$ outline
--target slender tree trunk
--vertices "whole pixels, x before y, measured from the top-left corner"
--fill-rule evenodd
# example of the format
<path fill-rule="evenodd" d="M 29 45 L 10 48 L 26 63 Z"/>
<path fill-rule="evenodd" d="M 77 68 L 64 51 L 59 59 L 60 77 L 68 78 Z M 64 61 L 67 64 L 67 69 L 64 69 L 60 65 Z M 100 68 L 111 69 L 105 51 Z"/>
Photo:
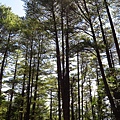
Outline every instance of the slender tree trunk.
<path fill-rule="evenodd" d="M 70 87 L 69 78 L 69 40 L 68 36 L 69 32 L 68 34 L 69 27 L 68 22 L 68 14 L 67 12 L 66 19 L 67 30 L 66 33 L 66 73 L 64 81 L 64 87 L 65 87 L 64 91 L 65 89 L 64 93 L 65 97 L 64 95 L 64 100 L 65 104 L 63 105 L 65 105 L 63 110 L 64 112 L 64 120 L 70 120 L 70 93 L 69 89 L 70 91 L 69 85 Z"/>
<path fill-rule="evenodd" d="M 61 24 L 62 38 L 62 75 L 63 73 L 62 78 L 63 82 L 65 78 L 65 67 L 64 63 L 65 65 L 64 54 L 64 31 L 63 18 L 63 0 L 61 0 Z M 63 89 L 64 87 L 62 83 Z M 61 120 L 61 117 L 59 117 L 60 119 Z M 58 113 L 60 114 L 62 112 Z M 60 116 L 62 115 L 60 115 L 58 115 Z"/>
<path fill-rule="evenodd" d="M 37 90 L 38 78 L 38 69 L 37 71 L 36 80 L 34 93 L 34 99 L 33 97 L 34 102 L 32 108 L 32 116 L 31 120 L 34 120 L 35 118 L 35 112 L 36 104 L 37 94 Z"/>
<path fill-rule="evenodd" d="M 24 116 L 23 117 L 24 114 L 24 110 L 23 112 L 24 108 L 23 110 L 24 106 L 24 102 L 25 92 L 25 84 L 26 74 L 27 70 L 26 72 L 27 69 L 25 69 L 23 78 L 22 87 L 22 95 L 21 93 L 22 97 L 22 98 L 20 110 L 21 111 L 20 114 L 20 120 L 23 120 Z M 25 57 L 25 66 L 27 66 L 27 55 L 28 45 L 27 45 Z"/>
<path fill-rule="evenodd" d="M 27 99 L 26 97 L 27 101 L 26 113 L 24 119 L 25 120 L 29 120 L 30 116 L 30 88 L 31 74 L 31 70 L 32 66 L 31 68 L 32 61 L 33 51 L 33 40 L 32 38 L 30 45 L 30 56 L 29 60 L 30 58 L 29 69 L 29 77 L 27 87 Z"/>
<path fill-rule="evenodd" d="M 104 44 L 106 49 L 106 53 L 108 62 L 109 68 L 112 68 L 113 67 L 111 61 L 111 59 L 108 46 L 107 43 L 104 31 L 101 19 L 99 12 L 98 6 L 96 4 L 97 8 L 97 11 L 99 19 L 100 25 L 101 30 Z"/>
<path fill-rule="evenodd" d="M 15 65 L 15 69 L 13 81 L 10 82 L 14 82 L 12 84 L 12 89 L 10 99 L 10 103 L 8 109 L 7 116 L 7 120 L 10 120 L 11 118 L 11 110 L 13 97 L 14 93 L 14 89 L 16 80 L 17 66 L 18 58 L 18 54 L 17 57 Z"/>
<path fill-rule="evenodd" d="M 4 70 L 5 60 L 6 59 L 9 46 L 10 39 L 11 33 L 9 33 L 7 44 L 7 46 L 5 50 L 5 51 L 2 62 L 0 74 L 0 97 L 1 95 L 2 83 L 3 74 Z M 1 104 L 1 103 L 0 102 L 0 104 Z"/>
<path fill-rule="evenodd" d="M 77 51 L 77 70 L 78 82 L 78 120 L 80 120 L 80 85 L 79 72 L 79 53 Z"/>
<path fill-rule="evenodd" d="M 75 120 L 79 119 L 78 118 L 78 114 L 77 113 L 78 107 L 76 103 L 75 108 Z"/>
<path fill-rule="evenodd" d="M 25 93 L 24 95 L 25 87 L 25 81 L 26 75 L 25 73 L 23 77 L 22 90 L 22 98 L 20 110 L 20 120 L 23 120 L 24 115 L 23 117 L 24 113 L 23 109 L 24 107 L 24 99 Z"/>
<path fill-rule="evenodd" d="M 98 95 L 98 100 L 97 101 L 98 107 L 97 105 L 98 111 L 98 120 L 102 120 L 102 100 L 100 95 L 99 88 L 100 85 L 98 75 L 99 77 L 98 70 L 98 64 L 97 66 L 98 63 L 96 61 L 96 73 L 97 77 L 96 78 L 97 82 L 98 92 L 97 91 Z"/>
<path fill-rule="evenodd" d="M 61 66 L 60 53 L 59 44 L 57 31 L 56 22 L 54 10 L 54 8 L 52 5 L 52 14 L 54 23 L 55 37 L 56 42 L 55 40 L 56 44 L 56 51 L 57 63 L 57 67 L 58 81 L 58 102 L 59 116 L 59 120 L 61 120 L 61 109 L 60 96 L 60 92 L 62 92 L 62 100 L 63 98 L 63 92 L 64 94 L 63 85 L 62 77 Z"/>
<path fill-rule="evenodd" d="M 113 68 L 115 68 L 114 61 L 111 49 L 110 51 L 110 55 L 112 63 Z"/>
<path fill-rule="evenodd" d="M 52 91 L 51 89 L 50 98 L 50 120 L 54 120 L 52 118 L 52 101 L 53 103 L 52 98 Z"/>
<path fill-rule="evenodd" d="M 35 84 L 34 97 L 33 99 L 34 101 L 32 108 L 32 116 L 31 120 L 34 120 L 35 118 L 35 111 L 36 105 L 37 93 L 38 83 L 39 69 L 40 61 L 41 57 L 40 53 L 42 49 L 40 44 L 40 40 L 39 43 L 39 45 L 37 59 L 37 67 L 36 80 Z"/>
<path fill-rule="evenodd" d="M 93 120 L 96 120 L 94 109 L 92 97 L 91 82 L 89 77 L 89 87 L 90 97 L 91 107 Z"/>
<path fill-rule="evenodd" d="M 84 116 L 85 120 L 89 120 L 88 111 L 88 104 L 86 100 L 85 105 L 85 110 L 86 108 L 85 112 L 86 110 L 85 114 L 87 115 Z M 96 119 L 91 119 L 94 120 Z"/>
<path fill-rule="evenodd" d="M 81 109 L 82 115 L 82 120 L 83 120 L 84 116 L 83 115 L 83 85 L 84 83 L 82 78 L 81 92 L 81 103 L 82 109 L 81 107 L 82 111 Z"/>
<path fill-rule="evenodd" d="M 82 120 L 84 119 L 83 114 L 83 107 L 84 109 L 83 102 L 83 98 L 84 96 L 83 91 L 84 79 L 83 77 L 82 79 L 81 83 L 82 81 L 81 86 L 81 110 L 82 116 Z M 81 68 L 80 72 L 81 70 L 81 75 L 84 75 L 82 74 L 83 72 L 83 57 L 81 55 L 81 62 L 82 60 Z"/>
<path fill-rule="evenodd" d="M 80 69 L 81 73 L 81 76 L 82 74 L 81 79 L 81 109 L 82 117 L 81 115 L 82 119 L 83 120 L 84 120 L 84 112 L 85 114 L 84 109 L 84 85 L 86 77 L 86 71 L 87 73 L 86 68 L 86 66 L 84 66 L 84 60 L 83 62 L 84 59 L 81 53 L 81 71 Z"/>
<path fill-rule="evenodd" d="M 75 120 L 74 113 L 74 94 L 73 90 L 74 80 L 75 82 L 74 76 L 71 82 L 71 120 Z"/>
<path fill-rule="evenodd" d="M 104 0 L 105 5 L 108 16 L 110 23 L 111 27 L 114 40 L 114 41 L 116 48 L 119 60 L 119 65 L 120 63 L 120 50 L 117 38 L 116 34 L 113 23 L 110 12 L 108 6 L 107 2 L 108 1 Z"/>
<path fill-rule="evenodd" d="M 33 64 L 34 64 L 31 71 L 32 72 L 31 75 L 32 73 L 31 79 L 31 83 L 30 94 L 31 98 L 32 98 L 33 95 L 32 96 L 33 90 L 34 79 L 35 71 L 35 56 L 34 58 L 33 62 L 34 60 Z M 31 100 L 33 99 L 31 99 L 30 98 L 30 103 L 31 105 Z"/>

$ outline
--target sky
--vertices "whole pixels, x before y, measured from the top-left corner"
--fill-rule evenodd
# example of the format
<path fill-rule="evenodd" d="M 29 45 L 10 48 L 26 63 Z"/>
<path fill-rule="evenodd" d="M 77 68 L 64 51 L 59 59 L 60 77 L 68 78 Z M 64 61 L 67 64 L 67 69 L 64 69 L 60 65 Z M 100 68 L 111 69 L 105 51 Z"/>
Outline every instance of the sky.
<path fill-rule="evenodd" d="M 25 13 L 23 5 L 25 5 L 23 4 L 25 3 L 20 0 L 0 0 L 0 2 L 3 6 L 4 5 L 11 7 L 13 13 L 16 13 L 14 14 L 21 16 L 19 17 L 25 16 Z"/>

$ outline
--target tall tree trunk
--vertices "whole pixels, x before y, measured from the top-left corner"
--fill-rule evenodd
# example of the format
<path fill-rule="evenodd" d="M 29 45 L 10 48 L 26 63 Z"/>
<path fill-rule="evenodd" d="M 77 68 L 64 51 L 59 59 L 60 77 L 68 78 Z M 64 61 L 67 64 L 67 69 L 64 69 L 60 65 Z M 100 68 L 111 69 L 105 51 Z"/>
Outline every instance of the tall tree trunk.
<path fill-rule="evenodd" d="M 9 33 L 7 44 L 6 49 L 5 47 L 5 51 L 2 62 L 0 74 L 0 97 L 1 95 L 2 85 L 2 81 L 4 69 L 5 61 L 7 54 L 9 46 L 10 39 L 11 33 Z M 1 103 L 0 102 L 0 104 L 1 104 Z"/>
<path fill-rule="evenodd" d="M 8 109 L 7 116 L 7 120 L 10 120 L 11 118 L 11 110 L 13 97 L 14 93 L 14 89 L 16 80 L 17 66 L 18 58 L 18 53 L 17 56 L 15 65 L 15 69 L 13 81 L 11 81 L 12 83 L 12 89 L 10 99 L 10 103 Z"/>
<path fill-rule="evenodd" d="M 58 82 L 58 101 L 59 105 L 58 103 L 59 115 L 59 120 L 61 120 L 61 114 L 60 116 L 61 110 L 60 96 L 60 91 L 62 94 L 62 101 L 63 99 L 63 92 L 64 94 L 63 85 L 62 77 L 61 66 L 60 53 L 59 45 L 58 36 L 56 24 L 56 20 L 54 10 L 53 4 L 52 7 L 52 13 L 54 24 L 55 38 L 56 46 L 56 50 L 57 64 L 57 68 Z M 64 105 L 64 102 L 63 103 Z"/>
<path fill-rule="evenodd" d="M 108 16 L 110 23 L 111 27 L 114 40 L 114 41 L 116 48 L 119 60 L 119 65 L 120 63 L 120 50 L 117 38 L 116 34 L 113 23 L 110 12 L 108 6 L 107 2 L 108 1 L 104 0 L 105 5 Z"/>
<path fill-rule="evenodd" d="M 86 113 L 85 111 L 85 117 L 84 115 L 85 120 L 89 120 L 88 109 L 88 104 L 86 99 L 85 105 L 85 109 Z M 91 119 L 94 120 L 96 119 Z"/>
<path fill-rule="evenodd" d="M 53 103 L 52 98 L 52 90 L 51 88 L 50 95 L 50 120 L 54 120 L 52 118 L 52 101 Z"/>
<path fill-rule="evenodd" d="M 114 60 L 113 57 L 111 49 L 110 51 L 110 55 L 112 63 L 113 68 L 115 68 Z"/>
<path fill-rule="evenodd" d="M 70 85 L 69 80 L 69 38 L 68 33 L 69 35 L 68 30 L 69 30 L 68 19 L 68 13 L 66 13 L 66 23 L 67 27 L 66 36 L 66 73 L 64 81 L 64 88 L 65 86 L 64 91 L 64 103 L 65 101 L 63 112 L 64 110 L 64 120 L 70 120 L 70 90 L 69 92 L 70 88 L 69 90 Z"/>
<path fill-rule="evenodd" d="M 100 87 L 99 89 L 100 84 L 99 79 L 98 67 L 98 63 L 96 61 L 96 77 L 98 90 L 97 92 L 98 96 L 97 102 L 98 106 L 97 104 L 98 112 L 98 120 L 102 120 L 102 99 L 99 91 Z"/>
<path fill-rule="evenodd" d="M 81 92 L 81 107 L 82 105 L 81 109 L 82 115 L 82 120 L 84 119 L 83 112 L 83 104 L 84 106 L 83 101 L 83 88 L 84 80 L 82 79 Z"/>
<path fill-rule="evenodd" d="M 83 91 L 84 79 L 85 78 L 82 78 L 81 83 L 81 109 L 82 117 L 81 115 L 82 119 L 83 120 L 84 119 L 83 114 L 83 107 L 84 109 L 83 102 L 83 98 L 84 96 Z M 81 66 L 81 70 L 79 71 L 81 71 L 81 75 L 83 75 L 83 56 L 81 54 L 81 62 L 82 62 Z"/>
<path fill-rule="evenodd" d="M 24 119 L 25 120 L 29 120 L 30 116 L 30 87 L 31 75 L 31 71 L 32 65 L 31 67 L 32 62 L 33 52 L 33 39 L 31 39 L 30 44 L 30 56 L 29 60 L 30 58 L 29 69 L 29 76 L 27 86 L 27 99 L 26 97 L 27 101 L 26 113 Z"/>
<path fill-rule="evenodd" d="M 80 120 L 80 83 L 79 74 L 80 74 L 79 71 L 80 73 L 79 68 L 79 52 L 77 52 L 77 70 L 78 82 L 78 120 Z"/>
<path fill-rule="evenodd" d="M 62 38 L 62 75 L 63 73 L 62 78 L 63 82 L 65 78 L 65 66 L 64 63 L 65 65 L 64 55 L 65 57 L 64 52 L 64 31 L 63 18 L 63 0 L 61 0 L 61 24 Z M 60 120 L 61 120 L 61 116 L 60 114 L 59 117 L 60 115 L 59 119 L 60 117 Z M 63 88 L 65 87 L 63 86 L 62 84 Z M 60 113 L 59 114 L 61 113 L 61 110 Z"/>
<path fill-rule="evenodd" d="M 20 110 L 21 111 L 20 114 L 20 120 L 23 120 L 24 116 L 23 117 L 24 113 L 23 108 L 24 108 L 24 104 L 25 90 L 25 85 L 26 75 L 27 69 L 25 69 L 23 77 L 22 88 L 22 93 L 21 94 L 22 98 Z M 28 44 L 27 46 L 25 56 L 25 66 L 27 66 L 27 56 Z"/>
<path fill-rule="evenodd" d="M 35 111 L 36 105 L 37 93 L 38 83 L 39 69 L 41 56 L 40 54 L 42 49 L 40 44 L 40 40 L 39 42 L 39 46 L 38 51 L 37 55 L 38 53 L 37 58 L 37 68 L 36 79 L 34 91 L 34 99 L 33 97 L 34 102 L 32 108 L 32 116 L 31 120 L 34 120 L 35 118 Z"/>
<path fill-rule="evenodd" d="M 65 62 L 64 58 L 65 54 L 63 53 L 65 53 L 64 46 L 65 48 L 64 43 L 64 31 L 63 18 L 63 0 L 61 0 L 61 24 L 62 38 L 62 75 L 63 73 L 62 80 L 63 82 L 62 83 L 64 82 L 65 78 Z M 65 84 L 62 84 L 63 89 L 65 88 Z M 64 108 L 64 104 L 63 102 L 63 106 Z M 62 94 L 64 94 L 63 91 Z"/>
<path fill-rule="evenodd" d="M 34 58 L 33 63 L 34 64 L 31 71 L 32 72 L 31 75 L 32 75 L 31 78 L 31 83 L 30 94 L 31 98 L 32 98 L 33 95 L 32 96 L 33 90 L 34 79 L 35 73 L 35 57 L 32 58 Z M 30 98 L 30 103 L 31 105 L 31 100 L 33 99 L 31 99 Z"/>
<path fill-rule="evenodd" d="M 74 76 L 71 82 L 71 120 L 75 120 L 74 113 L 74 94 L 73 90 L 74 80 L 75 82 Z"/>
<path fill-rule="evenodd" d="M 24 73 L 22 86 L 22 99 L 21 103 L 20 107 L 21 105 L 20 110 L 20 120 L 23 120 L 24 116 L 23 117 L 24 113 L 23 109 L 24 107 L 24 100 L 25 92 L 24 94 L 25 90 L 25 84 L 26 74 Z"/>
<path fill-rule="evenodd" d="M 99 19 L 100 25 L 101 30 L 104 44 L 106 49 L 106 53 L 108 62 L 109 68 L 112 68 L 113 67 L 111 61 L 111 59 L 108 46 L 107 43 L 104 31 L 101 19 L 98 6 L 96 4 L 97 8 L 97 11 Z"/>
<path fill-rule="evenodd" d="M 89 79 L 89 87 L 90 97 L 91 107 L 93 120 L 96 120 L 94 109 L 92 96 L 91 84 L 90 77 Z"/>

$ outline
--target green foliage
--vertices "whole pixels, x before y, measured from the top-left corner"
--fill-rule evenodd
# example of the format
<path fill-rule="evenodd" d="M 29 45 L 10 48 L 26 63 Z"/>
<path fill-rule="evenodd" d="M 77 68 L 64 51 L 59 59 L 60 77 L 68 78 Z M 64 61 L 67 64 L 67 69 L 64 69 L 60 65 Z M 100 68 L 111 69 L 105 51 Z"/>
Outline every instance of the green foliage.
<path fill-rule="evenodd" d="M 0 118 L 1 120 L 5 120 L 6 116 L 7 108 L 8 103 L 7 102 L 5 99 L 5 96 L 2 95 L 0 98 L 1 102 L 0 100 L 0 103 L 2 103 L 0 106 Z"/>
<path fill-rule="evenodd" d="M 0 24 L 5 28 L 3 29 L 7 29 L 9 32 L 13 32 L 14 30 L 14 32 L 18 30 L 19 30 L 21 22 L 21 18 L 20 20 L 19 16 L 16 15 L 11 12 L 11 8 L 7 7 L 3 5 L 0 6 L 0 11 L 1 15 L 0 18 L 1 16 Z"/>

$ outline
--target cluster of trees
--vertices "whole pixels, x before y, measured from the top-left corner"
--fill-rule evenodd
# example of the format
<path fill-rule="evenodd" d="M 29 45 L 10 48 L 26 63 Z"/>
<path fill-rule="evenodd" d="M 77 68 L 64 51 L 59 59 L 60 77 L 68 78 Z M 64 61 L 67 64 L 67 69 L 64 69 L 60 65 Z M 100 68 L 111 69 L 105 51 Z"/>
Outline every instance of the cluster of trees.
<path fill-rule="evenodd" d="M 21 18 L 11 12 L 11 8 L 1 5 L 0 6 L 0 119 L 3 120 L 72 120 L 104 120 L 108 119 L 115 120 L 119 120 L 120 108 L 120 70 L 119 66 L 120 62 L 120 52 L 119 45 L 120 35 L 119 37 L 120 29 L 119 22 L 120 18 L 119 13 L 120 9 L 119 0 L 114 1 L 114 0 L 109 1 L 105 0 L 23 0 L 26 13 L 25 17 Z"/>

